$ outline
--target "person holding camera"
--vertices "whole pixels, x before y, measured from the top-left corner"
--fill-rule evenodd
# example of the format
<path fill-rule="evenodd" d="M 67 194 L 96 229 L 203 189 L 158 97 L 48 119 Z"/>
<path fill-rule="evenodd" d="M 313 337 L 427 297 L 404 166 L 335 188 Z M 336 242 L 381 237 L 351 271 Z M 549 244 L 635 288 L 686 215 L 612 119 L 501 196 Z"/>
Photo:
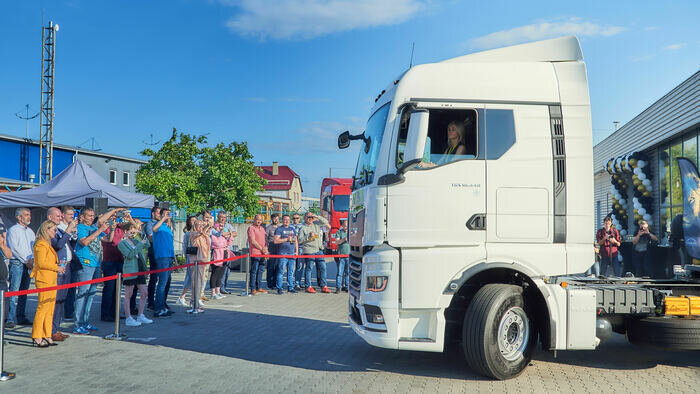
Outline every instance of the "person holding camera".
<path fill-rule="evenodd" d="M 124 274 L 128 274 L 146 271 L 146 256 L 150 243 L 147 236 L 139 236 L 140 227 L 130 220 L 121 225 L 124 234 L 117 246 L 118 250 L 123 255 L 123 264 L 122 269 Z M 126 316 L 125 324 L 128 326 L 139 326 L 142 324 L 149 324 L 154 322 L 143 314 L 147 303 L 147 287 L 145 274 L 139 276 L 131 277 L 124 279 L 124 312 Z M 140 295 L 137 319 L 133 318 L 131 312 L 131 296 L 136 286 Z"/>
<path fill-rule="evenodd" d="M 620 277 L 622 274 L 622 269 L 621 264 L 618 258 L 618 249 L 621 243 L 621 238 L 618 230 L 612 227 L 612 218 L 609 216 L 604 219 L 604 227 L 598 230 L 596 237 L 596 241 L 600 248 L 600 254 L 601 258 L 600 267 L 600 274 L 604 276 L 607 274 L 608 266 L 613 265 L 614 275 Z"/>
<path fill-rule="evenodd" d="M 650 232 L 648 222 L 641 220 L 638 231 L 633 240 L 634 250 L 634 274 L 637 276 L 653 276 L 650 249 L 651 242 L 658 242 L 658 238 L 654 234 Z"/>

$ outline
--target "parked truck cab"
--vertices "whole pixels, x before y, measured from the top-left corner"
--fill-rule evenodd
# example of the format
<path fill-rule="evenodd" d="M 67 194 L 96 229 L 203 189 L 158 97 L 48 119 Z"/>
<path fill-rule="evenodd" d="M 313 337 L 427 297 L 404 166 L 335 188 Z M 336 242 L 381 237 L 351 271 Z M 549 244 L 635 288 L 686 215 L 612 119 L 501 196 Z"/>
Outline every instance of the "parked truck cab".
<path fill-rule="evenodd" d="M 582 273 L 594 263 L 593 172 L 591 120 L 586 69 L 578 40 L 571 36 L 466 55 L 441 62 L 414 66 L 394 80 L 378 96 L 363 134 L 351 136 L 346 132 L 339 137 L 339 147 L 345 147 L 354 139 L 362 143 L 353 182 L 350 209 L 350 286 L 349 321 L 354 331 L 370 344 L 384 348 L 440 352 L 450 343 L 461 344 L 470 367 L 485 375 L 503 380 L 518 375 L 529 362 L 538 339 L 546 350 L 594 349 L 601 339 L 596 336 L 596 290 L 564 286 L 554 277 Z"/>

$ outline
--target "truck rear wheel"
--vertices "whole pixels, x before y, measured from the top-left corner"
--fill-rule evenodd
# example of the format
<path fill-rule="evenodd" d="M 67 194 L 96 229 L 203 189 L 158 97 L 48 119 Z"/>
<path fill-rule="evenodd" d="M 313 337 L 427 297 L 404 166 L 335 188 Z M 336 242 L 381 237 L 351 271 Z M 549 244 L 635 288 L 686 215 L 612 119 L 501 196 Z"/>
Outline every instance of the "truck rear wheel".
<path fill-rule="evenodd" d="M 683 317 L 685 318 L 666 316 L 652 317 L 640 319 L 635 319 L 628 321 L 627 328 L 627 337 L 630 342 L 637 345 L 648 346 L 668 350 L 700 350 L 700 318 L 692 317 Z"/>
<path fill-rule="evenodd" d="M 468 306 L 463 323 L 462 338 L 462 345 L 467 363 L 475 371 L 486 376 L 501 380 L 512 378 L 520 374 L 529 363 L 534 351 L 536 336 L 536 331 L 527 308 L 521 287 L 513 285 L 497 284 L 488 284 L 481 288 L 476 294 Z"/>

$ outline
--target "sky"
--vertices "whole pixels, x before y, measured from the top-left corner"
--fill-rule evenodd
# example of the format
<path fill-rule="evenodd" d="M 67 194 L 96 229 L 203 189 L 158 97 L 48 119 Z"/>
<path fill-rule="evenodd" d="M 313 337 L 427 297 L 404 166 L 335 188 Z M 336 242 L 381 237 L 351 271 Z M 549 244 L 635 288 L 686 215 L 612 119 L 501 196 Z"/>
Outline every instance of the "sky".
<path fill-rule="evenodd" d="M 624 124 L 700 69 L 700 1 L 618 1 L 614 2 L 397 0 L 166 0 L 139 1 L 29 0 L 3 2 L 0 6 L 0 134 L 25 136 L 25 122 L 16 116 L 28 103 L 34 115 L 40 106 L 41 26 L 50 20 L 60 25 L 56 40 L 55 111 L 54 142 L 59 144 L 100 148 L 103 152 L 139 158 L 141 150 L 169 139 L 173 128 L 186 133 L 207 135 L 210 143 L 246 141 L 258 165 L 277 161 L 300 174 L 305 196 L 317 197 L 323 176 L 352 176 L 359 147 L 338 151 L 336 139 L 341 131 L 362 132 L 377 93 L 410 65 L 413 44 L 413 64 L 429 63 L 491 48 L 573 34 L 580 38 L 588 73 L 595 144 L 614 131 L 614 121 Z M 39 139 L 39 121 L 30 122 L 30 137 Z"/>

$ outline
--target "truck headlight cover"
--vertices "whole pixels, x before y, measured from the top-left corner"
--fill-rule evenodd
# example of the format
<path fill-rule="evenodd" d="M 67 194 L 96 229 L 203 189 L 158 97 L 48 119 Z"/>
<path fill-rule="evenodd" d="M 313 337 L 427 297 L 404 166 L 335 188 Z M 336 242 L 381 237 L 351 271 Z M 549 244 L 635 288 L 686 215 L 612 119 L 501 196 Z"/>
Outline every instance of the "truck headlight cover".
<path fill-rule="evenodd" d="M 366 290 L 372 292 L 381 292 L 385 290 L 388 282 L 388 276 L 367 276 L 366 279 L 367 279 Z"/>

